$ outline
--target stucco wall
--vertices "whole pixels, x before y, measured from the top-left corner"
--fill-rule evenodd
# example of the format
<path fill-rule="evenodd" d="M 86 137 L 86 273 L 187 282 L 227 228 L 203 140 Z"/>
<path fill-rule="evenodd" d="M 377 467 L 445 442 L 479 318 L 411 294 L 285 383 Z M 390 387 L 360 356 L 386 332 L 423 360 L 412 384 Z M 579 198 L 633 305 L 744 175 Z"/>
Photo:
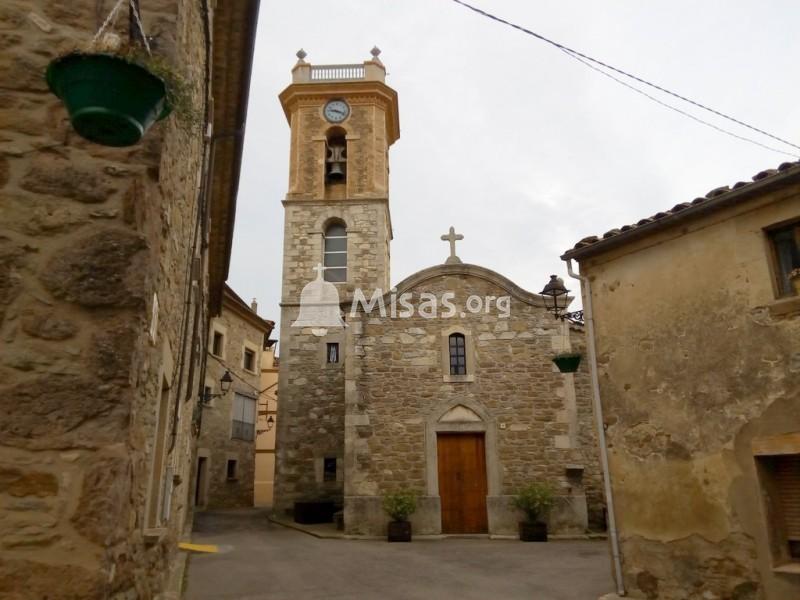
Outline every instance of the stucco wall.
<path fill-rule="evenodd" d="M 800 303 L 795 303 L 793 315 L 784 302 L 775 302 L 769 248 L 763 228 L 800 216 L 800 188 L 794 186 L 632 243 L 581 263 L 581 271 L 591 279 L 597 331 L 598 364 L 626 586 L 633 597 L 667 599 L 722 598 L 783 600 L 800 596 L 800 577 L 774 573 L 751 443 L 757 437 L 800 430 L 797 408 L 800 397 Z"/>
<path fill-rule="evenodd" d="M 258 429 L 263 432 L 256 437 L 256 461 L 255 465 L 254 502 L 256 506 L 273 506 L 275 460 L 277 405 L 278 359 L 275 355 L 275 345 L 262 352 L 260 388 L 262 391 L 260 399 L 258 421 Z M 274 420 L 271 429 L 267 421 L 270 417 Z"/>
<path fill-rule="evenodd" d="M 0 596 L 7 598 L 151 598 L 163 588 L 187 514 L 187 486 L 193 441 L 189 432 L 195 395 L 198 376 L 180 342 L 190 248 L 194 239 L 202 137 L 178 132 L 172 120 L 156 126 L 137 147 L 115 149 L 84 142 L 72 130 L 60 101 L 47 91 L 43 74 L 58 48 L 89 39 L 97 26 L 98 2 L 8 1 L 0 9 L 2 52 L 0 58 L 0 330 L 0 411 L 4 415 L 0 424 Z M 159 52 L 177 58 L 193 85 L 194 99 L 202 106 L 205 52 L 202 24 L 197 3 L 164 1 L 145 3 L 143 18 Z M 165 385 L 169 399 L 165 464 L 172 469 L 171 512 L 161 531 L 144 542 L 157 408 Z M 148 338 L 154 293 L 160 306 L 156 343 Z M 196 295 L 186 322 L 192 323 Z"/>

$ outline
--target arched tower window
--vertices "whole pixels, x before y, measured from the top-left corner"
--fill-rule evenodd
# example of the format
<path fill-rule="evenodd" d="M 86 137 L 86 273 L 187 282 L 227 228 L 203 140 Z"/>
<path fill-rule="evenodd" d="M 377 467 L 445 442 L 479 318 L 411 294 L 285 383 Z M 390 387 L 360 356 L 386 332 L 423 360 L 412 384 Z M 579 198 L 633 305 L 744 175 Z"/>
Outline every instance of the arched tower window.
<path fill-rule="evenodd" d="M 347 233 L 346 226 L 340 222 L 333 222 L 325 229 L 324 238 L 324 280 L 331 282 L 346 282 L 347 278 Z"/>
<path fill-rule="evenodd" d="M 346 131 L 339 127 L 334 127 L 327 132 L 326 139 L 325 179 L 326 184 L 344 183 L 346 181 L 347 169 L 347 154 Z"/>
<path fill-rule="evenodd" d="M 466 364 L 466 347 L 464 334 L 460 333 L 452 333 L 449 337 L 450 375 L 467 375 Z"/>

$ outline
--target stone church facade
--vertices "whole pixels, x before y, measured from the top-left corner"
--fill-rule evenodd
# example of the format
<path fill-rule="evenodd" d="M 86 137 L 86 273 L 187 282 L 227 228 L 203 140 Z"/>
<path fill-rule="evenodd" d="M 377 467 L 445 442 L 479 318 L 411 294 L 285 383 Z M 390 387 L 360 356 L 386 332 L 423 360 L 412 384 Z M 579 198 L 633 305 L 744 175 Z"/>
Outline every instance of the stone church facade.
<path fill-rule="evenodd" d="M 384 83 L 385 72 L 376 50 L 364 65 L 312 66 L 301 57 L 293 72 L 293 83 L 280 95 L 291 129 L 290 187 L 286 198 L 276 475 L 275 510 L 291 515 L 296 502 L 331 501 L 343 508 L 345 530 L 351 534 L 384 535 L 388 518 L 382 511 L 382 495 L 405 487 L 419 494 L 419 507 L 411 519 L 418 534 L 461 533 L 515 534 L 521 517 L 510 501 L 520 487 L 534 481 L 551 483 L 559 499 L 549 518 L 552 532 L 581 534 L 591 524 L 602 528 L 604 514 L 587 372 L 560 374 L 550 360 L 560 349 L 583 349 L 583 330 L 552 318 L 542 299 L 487 268 L 461 263 L 452 248 L 456 237 L 451 230 L 451 254 L 445 264 L 427 268 L 389 289 L 389 244 L 392 237 L 388 198 L 388 148 L 399 136 L 397 94 Z"/>

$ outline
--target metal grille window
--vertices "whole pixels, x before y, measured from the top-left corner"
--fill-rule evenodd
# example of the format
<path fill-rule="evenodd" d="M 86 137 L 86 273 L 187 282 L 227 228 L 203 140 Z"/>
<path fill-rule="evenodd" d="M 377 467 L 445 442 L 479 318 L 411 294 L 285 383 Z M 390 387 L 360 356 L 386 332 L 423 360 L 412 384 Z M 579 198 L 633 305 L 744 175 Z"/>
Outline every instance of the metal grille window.
<path fill-rule="evenodd" d="M 466 375 L 466 360 L 465 337 L 462 333 L 454 333 L 449 336 L 450 375 Z"/>
<path fill-rule="evenodd" d="M 337 363 L 339 362 L 339 343 L 327 343 L 327 347 L 326 362 L 330 364 Z"/>
<path fill-rule="evenodd" d="M 337 283 L 346 282 L 347 278 L 347 234 L 346 227 L 342 224 L 338 223 L 334 223 L 327 228 L 324 235 L 324 280 Z"/>
<path fill-rule="evenodd" d="M 249 441 L 254 440 L 254 433 L 256 417 L 256 399 L 236 393 L 234 397 L 231 438 Z"/>
<path fill-rule="evenodd" d="M 796 295 L 794 287 L 789 277 L 789 273 L 794 269 L 800 268 L 800 222 L 796 222 L 790 225 L 774 229 L 768 233 L 773 247 L 777 285 L 780 296 L 789 296 Z"/>
<path fill-rule="evenodd" d="M 226 476 L 228 480 L 233 480 L 237 479 L 237 461 L 234 459 L 228 459 L 226 469 Z"/>

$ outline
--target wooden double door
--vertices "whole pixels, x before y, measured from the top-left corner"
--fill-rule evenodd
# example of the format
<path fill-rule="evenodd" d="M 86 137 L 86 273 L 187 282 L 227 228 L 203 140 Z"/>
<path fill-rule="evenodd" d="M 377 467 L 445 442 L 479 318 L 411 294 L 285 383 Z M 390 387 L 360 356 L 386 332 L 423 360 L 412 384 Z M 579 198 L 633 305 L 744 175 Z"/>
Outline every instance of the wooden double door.
<path fill-rule="evenodd" d="M 484 433 L 438 433 L 437 438 L 439 492 L 441 501 L 442 533 L 486 533 L 488 529 L 486 500 L 487 486 Z"/>

